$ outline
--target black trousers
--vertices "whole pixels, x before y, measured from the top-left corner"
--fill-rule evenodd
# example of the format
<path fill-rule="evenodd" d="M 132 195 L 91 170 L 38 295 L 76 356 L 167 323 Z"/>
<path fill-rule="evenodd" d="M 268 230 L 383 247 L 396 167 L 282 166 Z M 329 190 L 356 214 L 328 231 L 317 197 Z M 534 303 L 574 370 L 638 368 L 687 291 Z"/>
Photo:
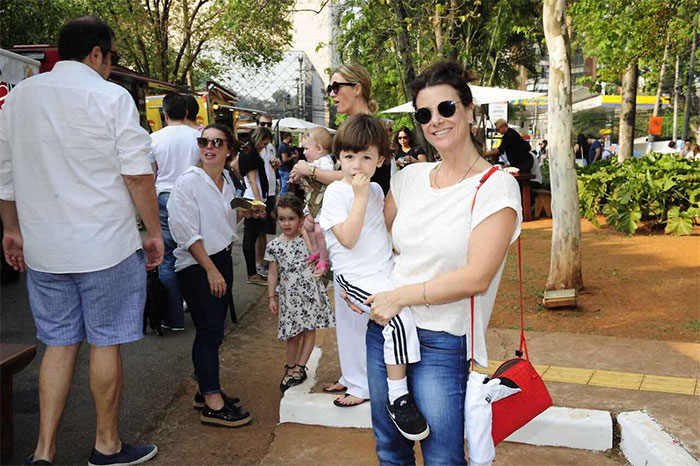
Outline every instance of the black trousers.
<path fill-rule="evenodd" d="M 200 265 L 196 264 L 177 272 L 177 276 L 181 292 L 188 306 L 191 318 L 196 328 L 196 333 L 192 349 L 192 359 L 201 394 L 213 394 L 221 391 L 219 375 L 219 348 L 224 338 L 224 325 L 229 304 L 232 300 L 233 272 L 232 260 L 230 247 L 210 256 L 210 258 L 224 278 L 227 288 L 226 293 L 220 298 L 216 298 L 211 294 L 206 272 Z"/>
<path fill-rule="evenodd" d="M 244 232 L 242 248 L 246 264 L 247 274 L 248 277 L 255 275 L 257 273 L 256 269 L 255 244 L 258 237 L 265 234 L 265 220 L 256 218 L 244 218 Z"/>

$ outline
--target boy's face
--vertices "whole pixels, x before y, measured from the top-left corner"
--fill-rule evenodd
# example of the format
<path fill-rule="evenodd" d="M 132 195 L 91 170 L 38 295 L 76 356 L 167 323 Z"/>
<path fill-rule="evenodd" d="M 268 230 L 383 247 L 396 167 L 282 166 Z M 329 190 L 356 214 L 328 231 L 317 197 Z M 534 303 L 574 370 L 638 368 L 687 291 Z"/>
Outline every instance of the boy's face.
<path fill-rule="evenodd" d="M 304 149 L 304 153 L 308 160 L 312 161 L 312 162 L 317 160 L 327 154 L 323 153 L 322 149 L 312 136 L 307 136 L 309 137 L 304 138 L 302 146 Z"/>
<path fill-rule="evenodd" d="M 379 156 L 379 151 L 375 146 L 371 146 L 360 152 L 340 151 L 340 160 L 342 173 L 346 182 L 352 182 L 353 177 L 357 174 L 361 173 L 371 178 L 378 167 L 382 165 L 384 158 Z"/>

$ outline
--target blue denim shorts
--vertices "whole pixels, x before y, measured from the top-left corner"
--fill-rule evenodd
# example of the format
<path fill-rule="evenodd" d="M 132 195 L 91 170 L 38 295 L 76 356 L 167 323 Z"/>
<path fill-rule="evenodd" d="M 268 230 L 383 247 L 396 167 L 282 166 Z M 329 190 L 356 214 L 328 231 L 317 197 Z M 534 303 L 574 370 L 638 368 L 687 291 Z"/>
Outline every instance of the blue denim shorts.
<path fill-rule="evenodd" d="M 115 266 L 95 272 L 58 274 L 40 272 L 29 269 L 27 273 L 27 282 L 30 305 L 37 330 L 37 338 L 48 346 L 66 346 L 81 342 L 87 338 L 88 343 L 97 346 L 107 346 L 126 343 L 140 339 L 143 335 L 143 315 L 146 296 L 146 262 L 144 250 L 138 250 Z"/>

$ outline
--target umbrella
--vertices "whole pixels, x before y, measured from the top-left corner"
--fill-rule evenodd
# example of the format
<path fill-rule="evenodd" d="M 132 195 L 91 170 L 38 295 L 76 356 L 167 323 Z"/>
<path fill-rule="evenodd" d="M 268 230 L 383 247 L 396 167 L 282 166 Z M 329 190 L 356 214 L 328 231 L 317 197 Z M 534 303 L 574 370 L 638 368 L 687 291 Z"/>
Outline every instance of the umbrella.
<path fill-rule="evenodd" d="M 490 465 L 495 457 L 495 449 L 492 436 L 492 412 L 491 405 L 495 402 L 522 391 L 512 380 L 505 378 L 498 378 L 490 379 L 485 375 L 472 370 L 469 374 L 465 407 L 465 428 L 467 435 L 470 464 L 474 466 Z"/>
<path fill-rule="evenodd" d="M 272 128 L 276 130 L 278 127 L 280 131 L 295 132 L 303 132 L 309 129 L 317 127 L 323 127 L 323 126 L 295 117 L 287 117 L 280 119 L 276 119 L 272 121 Z M 247 123 L 238 127 L 241 128 L 254 128 L 258 125 L 255 123 Z M 325 128 L 332 133 L 335 133 L 335 130 L 329 128 Z"/>
<path fill-rule="evenodd" d="M 510 101 L 518 99 L 522 99 L 539 97 L 546 94 L 518 90 L 501 88 L 470 85 L 471 91 L 476 104 L 481 105 L 500 102 Z M 410 113 L 415 112 L 411 101 L 406 103 L 380 112 L 381 113 Z"/>

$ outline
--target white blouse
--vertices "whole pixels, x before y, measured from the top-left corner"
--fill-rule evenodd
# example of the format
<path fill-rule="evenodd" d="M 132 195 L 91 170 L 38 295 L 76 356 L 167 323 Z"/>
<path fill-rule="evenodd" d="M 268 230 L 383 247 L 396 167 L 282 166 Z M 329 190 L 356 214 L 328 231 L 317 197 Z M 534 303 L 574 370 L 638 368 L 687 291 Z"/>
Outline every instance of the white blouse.
<path fill-rule="evenodd" d="M 395 252 L 392 279 L 396 287 L 424 282 L 467 265 L 468 250 L 471 231 L 489 216 L 505 208 L 511 208 L 517 212 L 517 224 L 511 243 L 519 237 L 522 218 L 521 198 L 518 183 L 512 175 L 500 170 L 495 172 L 480 188 L 472 216 L 469 211 L 478 184 L 486 170 L 455 185 L 440 189 L 431 188 L 429 175 L 436 163 L 416 163 L 405 167 L 391 179 L 391 191 L 398 209 L 391 231 Z M 468 333 L 470 316 L 469 299 L 438 305 L 411 307 L 417 327 L 434 331 L 443 331 L 459 337 Z M 487 290 L 475 298 L 475 358 L 478 364 L 484 366 L 488 365 L 485 340 L 486 332 L 505 261 L 505 257 Z"/>
<path fill-rule="evenodd" d="M 224 182 L 222 191 L 219 190 L 211 178 L 202 168 L 194 166 L 186 170 L 177 180 L 169 198 L 167 206 L 169 217 L 168 221 L 171 233 L 177 244 L 174 254 L 176 261 L 175 270 L 179 271 L 198 263 L 188 250 L 196 241 L 201 240 L 208 255 L 213 255 L 224 249 L 237 239 L 236 231 L 237 217 L 236 211 L 231 208 L 230 203 L 235 196 L 235 187 L 227 172 L 223 172 Z"/>

